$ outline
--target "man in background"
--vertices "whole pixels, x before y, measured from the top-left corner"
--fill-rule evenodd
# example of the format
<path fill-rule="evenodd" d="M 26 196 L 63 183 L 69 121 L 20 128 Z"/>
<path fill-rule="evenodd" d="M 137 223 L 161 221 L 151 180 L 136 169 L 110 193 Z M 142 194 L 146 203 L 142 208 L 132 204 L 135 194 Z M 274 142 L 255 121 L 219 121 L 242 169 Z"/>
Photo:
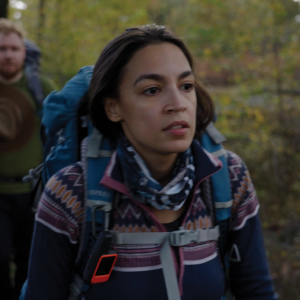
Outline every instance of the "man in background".
<path fill-rule="evenodd" d="M 41 103 L 36 100 L 29 86 L 30 80 L 24 71 L 24 63 L 26 55 L 24 30 L 7 19 L 0 19 L 0 138 L 0 299 L 5 300 L 18 299 L 21 288 L 27 276 L 29 254 L 34 221 L 34 214 L 31 208 L 30 194 L 32 190 L 31 182 L 23 182 L 22 177 L 28 174 L 29 170 L 35 168 L 42 162 L 43 152 L 39 136 L 40 118 L 37 112 L 41 110 Z M 44 96 L 48 95 L 55 87 L 51 81 L 39 76 L 40 85 Z M 14 259 L 16 268 L 15 276 L 11 276 L 13 270 L 12 259 Z M 33 110 L 33 115 L 27 114 L 27 110 Z"/>

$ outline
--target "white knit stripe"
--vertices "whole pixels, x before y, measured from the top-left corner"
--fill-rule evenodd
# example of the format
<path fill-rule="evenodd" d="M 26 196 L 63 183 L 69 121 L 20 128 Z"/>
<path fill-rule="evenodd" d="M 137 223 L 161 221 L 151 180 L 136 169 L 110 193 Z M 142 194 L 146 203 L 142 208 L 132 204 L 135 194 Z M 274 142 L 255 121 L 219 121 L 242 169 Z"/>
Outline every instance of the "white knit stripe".
<path fill-rule="evenodd" d="M 194 260 L 190 261 L 186 260 L 184 261 L 184 265 L 197 265 L 205 263 L 217 257 L 217 253 L 215 251 L 215 253 L 205 258 L 198 260 Z"/>
<path fill-rule="evenodd" d="M 65 235 L 69 238 L 69 240 L 72 244 L 76 244 L 79 242 L 77 241 L 72 240 L 72 239 L 69 233 L 65 231 L 61 230 L 57 228 L 45 221 L 46 220 L 41 219 L 36 215 L 35 221 L 39 222 L 53 231 L 57 233 L 59 233 Z"/>
<path fill-rule="evenodd" d="M 242 222 L 239 226 L 233 228 L 234 231 L 236 231 L 242 228 L 245 224 L 247 220 L 253 217 L 257 214 L 259 209 L 259 205 L 258 204 L 254 212 L 246 216 Z"/>
<path fill-rule="evenodd" d="M 162 265 L 160 264 L 155 266 L 139 267 L 116 267 L 116 265 L 113 269 L 114 271 L 125 272 L 137 272 L 150 271 L 155 270 L 162 269 Z"/>

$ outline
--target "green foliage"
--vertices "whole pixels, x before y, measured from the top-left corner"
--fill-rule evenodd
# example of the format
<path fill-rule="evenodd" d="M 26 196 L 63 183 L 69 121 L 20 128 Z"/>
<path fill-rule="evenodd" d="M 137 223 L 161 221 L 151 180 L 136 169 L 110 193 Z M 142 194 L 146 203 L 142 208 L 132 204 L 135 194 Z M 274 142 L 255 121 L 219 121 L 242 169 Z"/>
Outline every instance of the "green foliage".
<path fill-rule="evenodd" d="M 296 282 L 300 281 L 300 266 L 299 262 L 300 250 L 300 206 L 299 202 L 300 184 L 300 104 L 299 97 L 285 96 L 279 96 L 274 93 L 248 94 L 242 89 L 237 87 L 219 89 L 215 88 L 210 89 L 217 105 L 218 115 L 217 127 L 228 137 L 225 147 L 240 155 L 247 164 L 259 198 L 261 207 L 260 212 L 262 224 L 265 229 L 266 246 L 273 275 L 277 290 L 283 299 L 297 299 L 296 295 L 300 295 L 300 290 Z"/>
<path fill-rule="evenodd" d="M 299 85 L 300 73 L 300 37 L 299 30 L 300 24 L 295 17 L 300 14 L 299 4 L 291 0 L 115 0 L 106 1 L 86 0 L 44 0 L 45 6 L 42 12 L 40 8 L 40 0 L 24 0 L 28 5 L 28 9 L 23 12 L 21 22 L 27 30 L 30 38 L 36 41 L 40 32 L 41 37 L 38 43 L 43 51 L 43 72 L 54 80 L 61 86 L 83 66 L 93 64 L 108 41 L 129 27 L 149 23 L 165 24 L 184 39 L 195 56 L 196 75 L 204 80 L 215 101 L 218 118 L 217 127 L 229 138 L 226 147 L 234 151 L 244 159 L 249 168 L 260 199 L 262 221 L 265 232 L 267 250 L 277 290 L 282 299 L 298 299 L 300 294 L 298 283 L 300 278 L 300 205 L 298 200 L 300 192 L 300 89 Z M 39 28 L 39 18 L 43 12 L 45 16 L 44 27 Z"/>
<path fill-rule="evenodd" d="M 22 24 L 26 28 L 30 38 L 36 41 L 38 31 L 42 31 L 42 39 L 37 41 L 43 52 L 43 62 L 42 66 L 44 73 L 51 77 L 61 86 L 83 66 L 94 64 L 104 46 L 115 36 L 121 33 L 125 28 L 150 22 L 145 8 L 149 0 L 142 0 L 138 1 L 132 0 L 112 0 L 108 1 L 82 0 L 53 0 L 45 1 L 45 13 L 44 28 L 38 28 L 39 4 L 37 0 L 32 0 L 28 5 L 28 9 L 23 13 Z"/>
<path fill-rule="evenodd" d="M 244 84 L 260 76 L 268 77 L 274 87 L 280 81 L 279 74 L 287 72 L 292 77 L 295 71 L 295 66 L 298 61 L 295 54 L 300 45 L 298 36 L 299 26 L 294 20 L 300 5 L 290 0 L 268 0 L 264 1 L 254 0 L 167 0 L 161 1 L 139 0 L 114 0 L 110 1 L 82 0 L 44 0 L 45 6 L 43 10 L 45 17 L 43 28 L 39 28 L 39 17 L 42 13 L 39 8 L 40 0 L 27 0 L 28 9 L 24 11 L 21 21 L 27 30 L 31 39 L 36 40 L 40 31 L 42 37 L 38 42 L 44 52 L 43 70 L 61 85 L 76 72 L 83 65 L 94 64 L 99 54 L 107 42 L 127 27 L 150 23 L 165 24 L 172 28 L 179 36 L 183 37 L 196 56 L 222 70 L 231 71 L 235 74 L 231 81 Z M 215 59 L 225 57 L 231 61 L 213 65 Z"/>

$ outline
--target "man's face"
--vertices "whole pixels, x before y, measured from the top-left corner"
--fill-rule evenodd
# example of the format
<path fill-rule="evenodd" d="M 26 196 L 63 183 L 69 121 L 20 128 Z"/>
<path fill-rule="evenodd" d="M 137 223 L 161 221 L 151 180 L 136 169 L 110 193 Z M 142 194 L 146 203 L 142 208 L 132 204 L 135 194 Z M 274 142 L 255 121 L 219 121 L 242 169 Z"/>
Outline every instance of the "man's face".
<path fill-rule="evenodd" d="M 11 79 L 18 75 L 22 70 L 26 54 L 24 44 L 22 40 L 16 33 L 12 33 L 6 34 L 0 33 L 0 75 L 7 80 Z"/>

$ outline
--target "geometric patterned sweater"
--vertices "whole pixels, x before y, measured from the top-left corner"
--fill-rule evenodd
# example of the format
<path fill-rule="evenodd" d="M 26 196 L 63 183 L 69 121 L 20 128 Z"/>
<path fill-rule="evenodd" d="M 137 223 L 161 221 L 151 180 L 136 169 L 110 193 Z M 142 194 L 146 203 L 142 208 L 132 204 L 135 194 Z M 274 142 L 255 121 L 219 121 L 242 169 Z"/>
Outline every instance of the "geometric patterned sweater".
<path fill-rule="evenodd" d="M 83 219 L 84 186 L 82 164 L 78 162 L 61 170 L 50 179 L 45 188 L 37 212 L 31 256 L 27 290 L 24 300 L 67 300 L 75 262 Z M 228 165 L 230 176 L 233 204 L 229 235 L 231 249 L 229 275 L 230 281 L 230 288 L 236 300 L 269 300 L 277 299 L 269 273 L 258 214 L 259 204 L 247 167 L 237 155 L 228 151 Z M 83 295 L 81 299 L 117 300 L 167 300 L 167 296 L 161 264 L 159 257 L 161 245 L 121 245 L 116 247 L 118 258 L 109 280 L 107 282 L 91 286 Z M 225 277 L 216 241 L 202 243 L 179 247 L 177 260 L 173 252 L 173 258 L 182 300 L 220 300 L 225 290 Z M 111 229 L 121 232 L 159 232 L 166 231 L 165 226 L 159 222 L 147 207 L 130 198 L 122 177 L 122 172 L 116 153 L 114 153 L 101 181 L 102 184 L 116 191 L 110 225 Z M 181 227 L 188 229 L 207 228 L 213 227 L 213 220 L 201 195 L 200 182 L 222 168 L 220 161 L 205 151 L 201 146 L 196 144 L 192 146 L 196 175 L 194 187 Z"/>

